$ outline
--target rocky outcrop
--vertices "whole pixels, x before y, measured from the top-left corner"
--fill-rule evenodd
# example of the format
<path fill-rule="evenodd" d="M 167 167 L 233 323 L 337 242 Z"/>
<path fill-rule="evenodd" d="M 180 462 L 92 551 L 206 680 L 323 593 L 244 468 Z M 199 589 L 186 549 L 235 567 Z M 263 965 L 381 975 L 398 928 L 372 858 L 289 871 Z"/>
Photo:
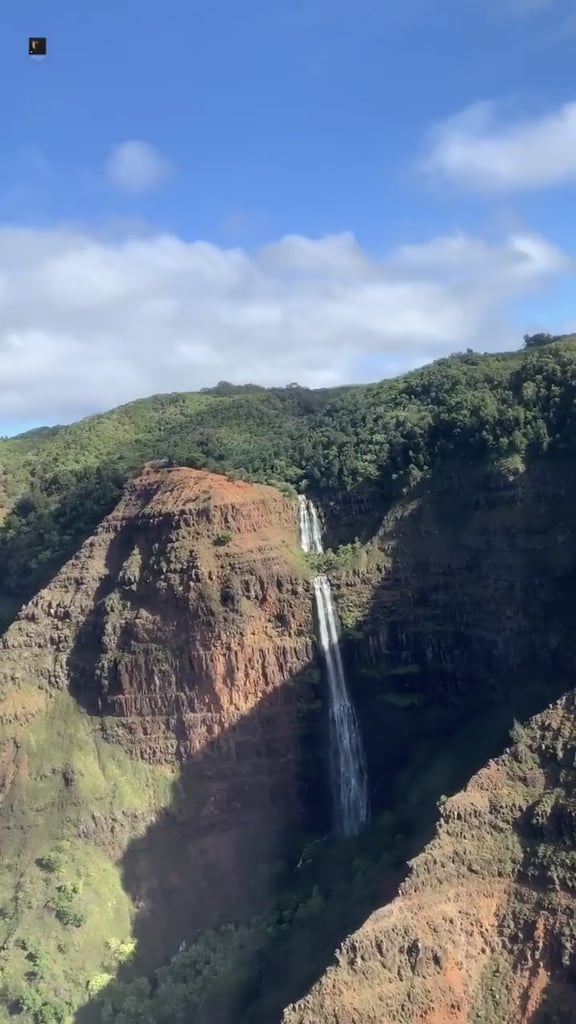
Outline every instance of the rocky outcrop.
<path fill-rule="evenodd" d="M 473 1024 L 543 1024 L 547 1021 L 565 1024 L 572 1020 L 576 996 L 576 929 L 573 918 L 573 901 L 576 888 L 574 829 L 576 810 L 576 697 L 571 694 L 515 732 L 516 745 L 479 772 L 463 791 L 441 804 L 441 818 L 435 838 L 414 861 L 396 899 L 372 915 L 360 930 L 348 938 L 336 954 L 336 962 L 303 1001 L 286 1009 L 283 1024 Z"/>
<path fill-rule="evenodd" d="M 270 487 L 257 486 L 179 467 L 161 472 L 149 469 L 129 484 L 122 502 L 51 583 L 28 604 L 2 640 L 1 689 L 14 702 L 15 688 L 30 682 L 47 693 L 69 689 L 91 711 L 133 723 L 125 732 L 126 743 L 137 756 L 154 760 L 184 759 L 296 675 L 314 656 L 309 594 L 297 564 L 297 542 L 293 503 Z M 184 732 L 174 736 L 175 718 L 184 723 Z"/>

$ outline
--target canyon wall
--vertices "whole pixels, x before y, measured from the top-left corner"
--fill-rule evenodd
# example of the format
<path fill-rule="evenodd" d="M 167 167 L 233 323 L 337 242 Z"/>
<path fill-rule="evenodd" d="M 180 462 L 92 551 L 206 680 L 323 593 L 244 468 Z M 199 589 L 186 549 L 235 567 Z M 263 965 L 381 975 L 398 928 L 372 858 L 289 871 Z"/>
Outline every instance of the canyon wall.
<path fill-rule="evenodd" d="M 576 819 L 576 698 L 573 692 L 515 731 L 515 745 L 476 774 L 462 792 L 440 803 L 440 822 L 434 839 L 411 864 L 409 874 L 393 902 L 374 913 L 337 951 L 335 963 L 305 999 L 285 1010 L 284 1024 L 478 1024 L 570 1024 L 576 1003 L 576 929 L 572 907 L 576 890 L 576 854 L 574 850 L 574 823 Z"/>
<path fill-rule="evenodd" d="M 100 943 L 130 929 L 138 940 L 137 953 L 143 968 L 158 967 L 186 938 L 221 922 L 256 913 L 270 902 L 287 847 L 325 808 L 324 771 L 310 592 L 300 553 L 294 502 L 271 487 L 252 485 L 189 469 L 147 469 L 127 487 L 122 501 L 74 557 L 24 609 L 2 639 L 0 651 L 0 793 L 0 830 L 6 861 L 2 942 L 11 949 L 20 935 L 33 933 L 46 916 L 41 889 L 51 881 L 39 868 L 52 848 L 61 850 L 70 871 L 86 880 L 86 904 L 90 892 L 110 907 Z M 129 897 L 120 919 L 113 906 L 109 881 L 100 892 L 91 861 L 116 864 L 121 882 L 115 889 L 117 902 Z M 17 884 L 26 871 L 39 889 L 25 909 L 18 905 Z M 63 940 L 58 921 L 42 924 L 50 944 Z M 105 950 L 94 948 L 83 968 L 94 971 Z"/>
<path fill-rule="evenodd" d="M 576 939 L 570 910 L 575 892 L 574 820 L 576 745 L 573 688 L 576 677 L 576 636 L 573 623 L 576 577 L 575 480 L 570 464 L 557 459 L 525 466 L 510 460 L 482 468 L 448 466 L 382 511 L 381 527 L 370 535 L 357 568 L 342 573 L 334 582 L 347 631 L 346 656 L 351 687 L 361 716 L 378 808 L 391 810 L 390 829 L 410 829 L 413 861 L 397 898 L 374 913 L 337 951 L 335 961 L 309 995 L 286 1010 L 284 1024 L 541 1024 L 568 1024 L 576 1004 Z M 374 511 L 369 502 L 345 535 L 347 498 L 330 509 L 333 533 L 348 541 Z M 511 727 L 517 745 L 497 758 L 507 744 Z"/>
<path fill-rule="evenodd" d="M 483 731 L 460 753 L 440 792 L 460 787 L 486 759 L 501 750 L 513 721 L 539 711 L 570 686 L 576 654 L 571 608 L 576 595 L 576 532 L 572 512 L 576 498 L 576 485 L 569 461 L 559 459 L 523 464 L 513 459 L 485 466 L 445 465 L 387 507 L 381 500 L 380 525 L 374 529 L 375 495 L 355 517 L 350 515 L 348 498 L 328 509 L 328 530 L 349 541 L 369 523 L 360 567 L 339 574 L 333 581 L 337 600 L 347 630 L 346 661 L 369 752 L 371 778 L 381 781 L 380 800 L 391 799 L 394 791 L 381 780 L 395 780 L 421 745 L 426 758 L 428 742 L 448 737 L 467 720 L 485 721 Z"/>
<path fill-rule="evenodd" d="M 276 490 L 188 469 L 147 469 L 128 485 L 121 503 L 52 582 L 29 603 L 3 638 L 0 653 L 0 833 L 5 864 L 0 876 L 1 938 L 14 979 L 27 970 L 18 942 L 40 930 L 55 964 L 54 991 L 78 1000 L 78 978 L 117 969 L 106 960 L 108 940 L 135 937 L 138 973 L 164 964 L 181 943 L 224 921 L 247 919 L 273 905 L 293 851 L 328 830 L 324 718 L 307 571 L 299 549 L 295 502 Z M 561 847 L 571 816 L 571 703 L 558 704 L 522 737 L 517 750 L 496 761 L 513 722 L 549 705 L 574 683 L 575 645 L 571 610 L 576 592 L 576 535 L 571 514 L 576 492 L 570 466 L 559 461 L 530 465 L 507 461 L 482 468 L 445 466 L 389 503 L 377 495 L 352 495 L 325 507 L 328 541 L 362 539 L 356 565 L 331 574 L 345 632 L 344 655 L 367 749 L 374 810 L 392 815 L 360 839 L 346 910 L 339 912 L 322 872 L 314 881 L 331 923 L 324 931 L 321 911 L 306 926 L 311 936 L 348 935 L 356 884 L 361 907 L 382 905 L 402 849 L 419 855 L 397 899 L 374 914 L 341 947 L 335 966 L 298 1002 L 336 945 L 306 956 L 281 928 L 289 958 L 276 964 L 277 990 L 262 1000 L 253 985 L 241 1020 L 270 1024 L 289 1001 L 285 1024 L 357 1024 L 387 1020 L 391 1024 L 544 1024 L 547 1001 L 554 1011 L 570 996 L 571 944 L 565 913 L 572 885 Z M 55 901 L 48 864 L 53 850 L 64 858 L 69 878 L 83 883 L 84 932 L 71 936 L 45 912 Z M 444 817 L 436 838 L 421 852 L 440 811 Z M 539 935 L 550 936 L 541 973 Z M 229 1021 L 223 1010 L 197 1019 Z M 541 924 L 531 933 L 527 917 L 534 912 Z"/>

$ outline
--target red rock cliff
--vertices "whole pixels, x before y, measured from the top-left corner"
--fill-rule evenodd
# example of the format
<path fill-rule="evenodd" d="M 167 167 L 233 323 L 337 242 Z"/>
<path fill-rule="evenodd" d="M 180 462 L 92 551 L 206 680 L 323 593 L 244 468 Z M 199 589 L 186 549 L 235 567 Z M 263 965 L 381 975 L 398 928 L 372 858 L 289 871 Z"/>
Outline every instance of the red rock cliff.
<path fill-rule="evenodd" d="M 256 910 L 267 897 L 275 859 L 281 858 L 284 833 L 301 825 L 305 814 L 307 718 L 311 682 L 305 671 L 314 655 L 310 593 L 302 574 L 294 502 L 271 487 L 229 481 L 223 477 L 185 468 L 146 470 L 128 485 L 121 503 L 49 585 L 23 611 L 3 639 L 0 654 L 0 723 L 17 738 L 19 728 L 44 713 L 61 691 L 70 692 L 89 715 L 92 729 L 133 759 L 160 766 L 179 764 L 182 770 L 170 805 L 155 822 L 113 817 L 88 808 L 78 821 L 77 834 L 123 863 L 125 886 L 139 912 L 136 931 L 153 964 L 183 936 L 217 921 Z M 4 787 L 9 789 L 13 762 L 7 753 Z"/>
<path fill-rule="evenodd" d="M 411 863 L 409 873 L 396 898 L 370 916 L 360 929 L 348 937 L 336 953 L 335 962 L 304 999 L 286 1009 L 282 1024 L 527 1024 L 572 1024 L 576 1002 L 576 927 L 574 921 L 575 868 L 574 829 L 576 818 L 576 695 L 572 692 L 515 731 L 515 745 L 479 771 L 462 792 L 440 802 L 440 821 L 434 838 Z"/>

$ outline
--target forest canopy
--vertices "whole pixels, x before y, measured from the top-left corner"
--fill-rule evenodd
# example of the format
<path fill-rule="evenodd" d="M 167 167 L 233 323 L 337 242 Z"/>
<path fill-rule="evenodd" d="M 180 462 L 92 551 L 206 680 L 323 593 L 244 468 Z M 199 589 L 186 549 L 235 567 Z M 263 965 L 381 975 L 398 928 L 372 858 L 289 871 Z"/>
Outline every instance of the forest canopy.
<path fill-rule="evenodd" d="M 201 392 L 165 394 L 143 399 L 67 426 L 41 429 L 0 441 L 0 492 L 4 513 L 0 536 L 0 617 L 5 623 L 19 605 L 34 593 L 116 504 L 126 479 L 148 461 L 160 459 L 256 481 L 307 489 L 320 498 L 355 489 L 377 489 L 387 501 L 446 459 L 478 460 L 514 454 L 529 458 L 576 452 L 576 336 L 526 335 L 523 350 L 499 354 L 459 353 L 402 376 L 373 384 L 314 390 L 291 384 L 283 389 L 225 383 Z"/>

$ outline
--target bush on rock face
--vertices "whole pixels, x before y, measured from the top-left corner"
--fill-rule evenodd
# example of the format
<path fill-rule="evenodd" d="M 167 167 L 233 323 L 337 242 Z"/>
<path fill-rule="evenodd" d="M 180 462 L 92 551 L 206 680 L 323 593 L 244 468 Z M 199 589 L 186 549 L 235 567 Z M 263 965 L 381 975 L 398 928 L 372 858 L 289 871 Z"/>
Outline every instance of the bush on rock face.
<path fill-rule="evenodd" d="M 70 1020 L 71 1008 L 67 1002 L 61 999 L 44 999 L 34 986 L 30 985 L 22 987 L 13 1000 L 14 1007 L 19 1014 L 26 1014 L 26 1019 L 35 1024 L 66 1024 Z"/>
<path fill-rule="evenodd" d="M 215 546 L 221 547 L 226 546 L 231 542 L 232 538 L 232 533 L 228 531 L 222 531 L 216 535 L 213 542 Z"/>

